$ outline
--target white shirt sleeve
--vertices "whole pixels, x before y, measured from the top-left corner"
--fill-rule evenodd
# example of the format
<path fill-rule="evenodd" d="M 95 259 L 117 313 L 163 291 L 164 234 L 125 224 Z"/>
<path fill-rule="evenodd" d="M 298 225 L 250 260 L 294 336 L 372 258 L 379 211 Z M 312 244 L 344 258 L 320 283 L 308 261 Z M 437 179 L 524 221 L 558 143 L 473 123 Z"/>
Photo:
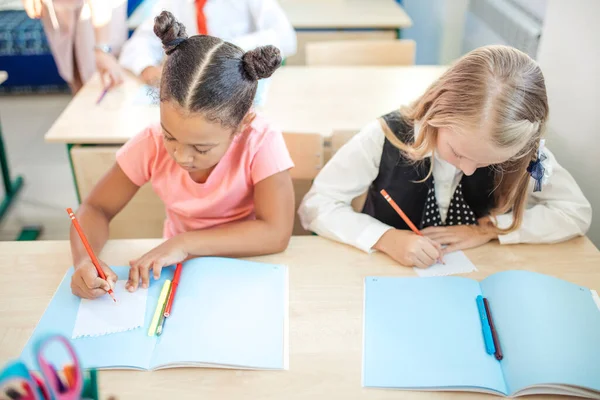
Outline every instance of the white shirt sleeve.
<path fill-rule="evenodd" d="M 138 77 L 144 69 L 150 66 L 159 66 L 164 56 L 161 40 L 154 34 L 154 17 L 164 10 L 174 11 L 167 0 L 159 0 L 153 9 L 152 16 L 146 19 L 134 32 L 130 39 L 126 41 L 120 53 L 119 62 L 122 67 L 132 72 Z"/>
<path fill-rule="evenodd" d="M 231 42 L 239 46 L 246 51 L 253 49 L 260 46 L 273 45 L 277 47 L 281 52 L 283 57 L 288 57 L 296 53 L 297 43 L 295 31 L 284 12 L 276 0 L 251 0 L 249 6 L 255 26 L 255 31 L 231 39 Z"/>
<path fill-rule="evenodd" d="M 319 174 L 315 180 L 312 187 L 303 200 L 298 211 L 301 222 L 304 228 L 325 237 L 354 246 L 366 252 L 371 252 L 373 246 L 386 231 L 393 228 L 366 214 L 355 212 L 351 205 L 352 200 L 366 192 L 378 174 L 385 136 L 379 121 L 373 121 L 364 128 L 339 150 L 335 154 Z"/>
<path fill-rule="evenodd" d="M 591 225 L 592 211 L 591 206 L 574 179 L 565 168 L 559 165 L 555 157 L 546 147 L 544 152 L 548 158 L 542 164 L 552 171 L 547 184 L 542 185 L 542 190 L 538 192 L 533 192 L 533 180 L 531 180 L 529 187 L 530 194 L 521 227 L 517 230 L 506 235 L 501 235 L 498 240 L 503 244 L 526 243 L 554 243 L 567 240 L 577 236 L 585 235 Z M 512 223 L 513 217 L 511 212 L 497 217 L 499 228 L 507 228 Z"/>

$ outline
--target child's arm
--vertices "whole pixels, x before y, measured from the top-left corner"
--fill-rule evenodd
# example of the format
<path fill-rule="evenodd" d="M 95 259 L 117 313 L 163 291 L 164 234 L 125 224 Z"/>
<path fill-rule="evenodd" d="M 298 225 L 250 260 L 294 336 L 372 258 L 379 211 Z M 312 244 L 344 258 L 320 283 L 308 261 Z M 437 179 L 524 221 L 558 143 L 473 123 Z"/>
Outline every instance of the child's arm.
<path fill-rule="evenodd" d="M 570 173 L 558 163 L 555 157 L 546 147 L 544 151 L 548 159 L 542 164 L 551 171 L 547 184 L 542 184 L 542 190 L 538 192 L 533 192 L 533 179 L 529 186 L 530 194 L 527 207 L 525 211 L 521 227 L 515 231 L 506 235 L 500 235 L 499 240 L 502 244 L 523 243 L 554 243 L 564 241 L 577 236 L 585 235 L 590 226 L 592 217 L 592 209 L 589 202 Z M 497 217 L 499 227 L 504 228 L 508 227 L 512 221 L 512 214 L 508 213 Z"/>
<path fill-rule="evenodd" d="M 150 71 L 160 71 L 160 63 L 164 56 L 161 42 L 154 32 L 154 17 L 159 14 L 162 10 L 167 9 L 178 15 L 180 11 L 176 4 L 171 4 L 170 0 L 159 0 L 153 8 L 152 14 L 136 29 L 131 37 L 124 44 L 119 57 L 119 62 L 122 67 L 141 77 L 148 84 L 152 84 L 151 78 L 145 79 L 144 76 L 151 75 L 143 72 L 147 69 Z"/>
<path fill-rule="evenodd" d="M 109 223 L 112 219 L 131 199 L 139 189 L 124 173 L 116 163 L 97 184 L 78 209 L 76 215 L 90 245 L 97 256 L 101 251 L 108 238 Z M 100 279 L 79 236 L 74 227 L 71 227 L 70 239 L 73 263 L 76 270 L 72 280 L 72 289 L 74 294 L 86 298 L 93 298 L 103 295 L 108 289 L 107 282 Z M 107 265 L 100 261 L 108 279 L 112 285 L 116 282 L 116 276 Z"/>
<path fill-rule="evenodd" d="M 379 172 L 379 167 L 385 139 L 385 135 L 378 121 L 374 121 L 365 127 L 347 143 L 337 151 L 315 179 L 312 187 L 303 200 L 298 211 L 303 227 L 322 236 L 354 246 L 364 251 L 369 252 L 386 231 L 393 228 L 369 215 L 357 212 L 353 209 L 351 203 L 353 199 L 365 193 L 376 178 Z"/>
<path fill-rule="evenodd" d="M 254 196 L 256 220 L 250 220 L 225 224 L 214 228 L 184 233 L 172 238 L 138 259 L 131 262 L 129 285 L 135 290 L 141 277 L 143 287 L 149 284 L 149 273 L 151 269 L 156 280 L 159 276 L 162 267 L 174 264 L 191 257 L 200 256 L 223 256 L 236 257 L 253 256 L 281 252 L 287 247 L 292 232 L 294 216 L 294 193 L 290 175 L 287 170 L 270 176 L 257 183 L 254 188 Z"/>
<path fill-rule="evenodd" d="M 527 207 L 523 216 L 523 222 L 517 230 L 504 235 L 497 234 L 489 217 L 481 218 L 478 225 L 466 226 L 428 227 L 422 231 L 424 235 L 443 245 L 447 245 L 444 252 L 451 252 L 480 246 L 493 239 L 497 239 L 503 244 L 528 243 L 554 243 L 564 241 L 577 236 L 585 235 L 591 223 L 592 212 L 590 204 L 571 175 L 562 167 L 558 164 L 554 156 L 549 150 L 545 148 L 544 153 L 549 158 L 542 164 L 551 171 L 547 184 L 542 184 L 542 190 L 538 192 L 533 192 L 533 179 L 529 185 L 529 195 Z M 513 220 L 513 213 L 497 216 L 497 223 L 500 228 L 508 228 Z"/>

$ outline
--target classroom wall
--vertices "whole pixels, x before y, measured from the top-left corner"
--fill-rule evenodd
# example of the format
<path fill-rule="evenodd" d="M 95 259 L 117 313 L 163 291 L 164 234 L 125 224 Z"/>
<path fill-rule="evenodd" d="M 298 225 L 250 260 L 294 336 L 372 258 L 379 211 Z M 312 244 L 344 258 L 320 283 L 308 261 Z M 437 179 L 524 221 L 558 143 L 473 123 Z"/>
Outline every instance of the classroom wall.
<path fill-rule="evenodd" d="M 469 0 L 402 0 L 401 5 L 414 22 L 412 27 L 402 30 L 402 38 L 415 40 L 417 44 L 416 59 L 416 65 L 427 65 L 448 64 L 461 56 L 465 17 Z"/>
<path fill-rule="evenodd" d="M 538 60 L 544 72 L 549 97 L 550 109 L 548 145 L 556 155 L 559 161 L 573 175 L 592 204 L 595 216 L 588 236 L 600 248 L 600 220 L 597 216 L 600 212 L 600 129 L 600 25 L 597 20 L 600 15 L 600 0 L 579 0 L 575 1 L 549 0 L 546 12 L 541 44 L 538 53 Z"/>
<path fill-rule="evenodd" d="M 402 6 L 414 23 L 411 27 L 402 30 L 402 38 L 416 40 L 416 56 L 415 63 L 419 65 L 435 65 L 439 63 L 439 57 L 444 21 L 444 4 L 447 0 L 402 0 Z"/>

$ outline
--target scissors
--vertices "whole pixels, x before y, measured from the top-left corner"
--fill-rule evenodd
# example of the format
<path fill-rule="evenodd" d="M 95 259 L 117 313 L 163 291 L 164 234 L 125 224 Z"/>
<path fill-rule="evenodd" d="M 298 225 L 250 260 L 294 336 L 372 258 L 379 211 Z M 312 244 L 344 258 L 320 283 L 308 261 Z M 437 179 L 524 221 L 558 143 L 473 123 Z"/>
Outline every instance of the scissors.
<path fill-rule="evenodd" d="M 81 400 L 84 379 L 78 358 L 71 344 L 65 337 L 58 335 L 53 335 L 38 341 L 35 347 L 35 360 L 41 376 L 31 373 L 22 361 L 12 361 L 0 374 L 0 398 L 27 400 Z M 44 351 L 54 342 L 64 347 L 70 359 L 70 365 L 65 370 L 65 374 L 68 368 L 67 385 L 61 379 L 52 363 L 44 355 Z"/>
<path fill-rule="evenodd" d="M 83 376 L 79 361 L 74 349 L 68 340 L 64 336 L 58 335 L 54 335 L 38 342 L 36 348 L 36 359 L 38 367 L 49 389 L 51 400 L 80 400 L 83 387 Z M 44 351 L 52 342 L 57 342 L 64 346 L 71 359 L 70 377 L 68 377 L 69 385 L 65 387 L 53 366 L 44 356 Z"/>

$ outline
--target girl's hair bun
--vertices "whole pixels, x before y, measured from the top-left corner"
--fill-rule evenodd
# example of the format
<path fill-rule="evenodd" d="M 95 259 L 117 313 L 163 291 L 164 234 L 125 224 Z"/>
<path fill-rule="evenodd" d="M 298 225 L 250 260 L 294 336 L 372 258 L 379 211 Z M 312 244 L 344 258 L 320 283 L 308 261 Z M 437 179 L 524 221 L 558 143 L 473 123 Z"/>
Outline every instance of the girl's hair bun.
<path fill-rule="evenodd" d="M 281 65 L 282 59 L 281 54 L 278 48 L 271 45 L 267 45 L 256 48 L 245 53 L 242 58 L 244 70 L 251 80 L 257 80 L 270 77 L 277 68 Z"/>
<path fill-rule="evenodd" d="M 162 11 L 159 15 L 155 17 L 154 32 L 161 41 L 166 54 L 169 55 L 183 42 L 188 38 L 185 26 L 177 20 L 171 12 L 167 11 Z"/>

